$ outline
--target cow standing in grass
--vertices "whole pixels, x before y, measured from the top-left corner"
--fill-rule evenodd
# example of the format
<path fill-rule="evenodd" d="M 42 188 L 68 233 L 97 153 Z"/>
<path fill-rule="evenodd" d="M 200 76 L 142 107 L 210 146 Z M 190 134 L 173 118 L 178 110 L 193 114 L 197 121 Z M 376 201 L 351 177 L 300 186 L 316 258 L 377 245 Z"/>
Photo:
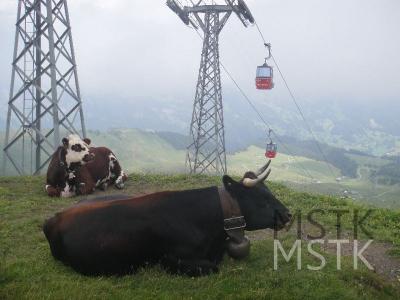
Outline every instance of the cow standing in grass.
<path fill-rule="evenodd" d="M 247 172 L 239 183 L 227 175 L 222 178 L 223 186 L 180 191 L 166 191 L 138 197 L 108 196 L 78 204 L 57 214 L 45 222 L 43 229 L 53 256 L 81 273 L 88 275 L 115 274 L 123 274 L 130 273 L 147 264 L 159 263 L 172 273 L 180 273 L 195 276 L 216 272 L 225 252 L 236 259 L 249 255 L 249 242 L 244 234 L 244 230 L 254 230 L 268 228 L 282 228 L 290 218 L 288 210 L 270 191 L 264 182 L 269 173 L 265 165 L 258 173 Z"/>
<path fill-rule="evenodd" d="M 70 135 L 62 140 L 63 145 L 59 147 L 53 155 L 47 171 L 46 190 L 49 196 L 56 197 L 70 197 L 79 194 L 91 194 L 97 187 L 104 190 L 109 184 L 114 184 L 117 188 L 122 189 L 127 178 L 113 152 L 107 148 L 103 147 L 90 147 L 90 139 L 82 139 L 76 135 Z"/>

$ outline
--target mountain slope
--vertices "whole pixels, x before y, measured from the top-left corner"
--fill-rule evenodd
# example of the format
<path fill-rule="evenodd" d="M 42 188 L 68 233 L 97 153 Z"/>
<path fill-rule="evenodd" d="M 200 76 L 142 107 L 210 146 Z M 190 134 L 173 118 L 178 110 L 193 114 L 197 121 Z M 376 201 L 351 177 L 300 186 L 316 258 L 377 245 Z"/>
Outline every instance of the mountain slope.
<path fill-rule="evenodd" d="M 374 241 L 370 248 L 373 254 L 370 262 L 378 267 L 376 272 L 367 270 L 360 261 L 359 270 L 354 270 L 351 256 L 343 254 L 341 271 L 336 270 L 336 256 L 329 249 L 315 247 L 315 251 L 320 253 L 326 258 L 326 266 L 320 271 L 307 270 L 307 265 L 316 266 L 320 262 L 307 251 L 307 239 L 302 239 L 302 269 L 298 271 L 294 257 L 287 264 L 280 255 L 278 270 L 274 271 L 273 235 L 271 230 L 248 232 L 252 245 L 250 256 L 239 262 L 225 257 L 218 274 L 197 278 L 171 276 L 157 266 L 153 267 L 146 267 L 135 274 L 121 277 L 93 277 L 81 276 L 68 267 L 54 260 L 41 229 L 44 220 L 61 210 L 72 205 L 82 198 L 56 199 L 47 197 L 43 189 L 44 177 L 1 177 L 0 185 L 0 299 L 15 299 L 72 298 L 81 299 L 102 298 L 147 299 L 151 298 L 174 299 L 190 298 L 197 299 L 221 299 L 225 298 L 258 299 L 397 299 L 400 292 L 400 285 L 397 280 L 397 273 L 390 274 L 391 269 L 396 270 L 399 261 L 384 251 L 388 250 L 399 255 L 400 239 L 399 232 L 400 212 L 383 209 L 375 209 L 373 215 L 363 224 L 373 235 Z M 321 209 L 326 212 L 318 220 L 334 238 L 336 227 L 336 216 L 328 212 L 336 209 L 353 211 L 357 209 L 361 214 L 367 208 L 342 199 L 296 192 L 279 184 L 269 183 L 272 192 L 293 212 L 302 211 L 305 233 L 312 229 L 312 225 L 307 223 L 306 214 L 313 209 Z M 107 193 L 124 193 L 136 195 L 164 190 L 176 190 L 202 187 L 221 184 L 221 177 L 177 175 L 173 176 L 159 175 L 134 175 L 130 176 L 123 191 L 110 188 Z M 287 254 L 296 238 L 296 228 L 287 231 L 283 230 L 278 235 Z M 352 214 L 345 214 L 342 218 L 342 228 L 347 235 L 352 233 Z M 383 258 L 390 263 L 386 269 L 379 268 Z M 360 234 L 359 239 L 366 239 L 364 235 Z M 105 195 L 97 190 L 96 195 Z"/>
<path fill-rule="evenodd" d="M 279 144 L 279 152 L 272 165 L 273 169 L 271 180 L 284 182 L 289 185 L 298 189 L 310 192 L 316 192 L 343 196 L 385 207 L 400 207 L 400 188 L 399 184 L 385 185 L 395 178 L 383 176 L 382 172 L 394 162 L 389 159 L 375 157 L 356 151 L 348 151 L 322 144 L 321 145 L 331 162 L 329 165 L 322 160 L 314 142 L 306 141 L 299 141 L 292 138 L 282 137 L 293 156 L 286 153 L 283 146 Z M 146 131 L 135 129 L 113 129 L 105 132 L 97 131 L 89 131 L 88 135 L 92 140 L 93 145 L 106 146 L 112 149 L 121 162 L 124 169 L 129 173 L 135 172 L 150 173 L 186 173 L 185 163 L 186 147 L 189 138 L 178 133 Z M 228 170 L 230 174 L 242 175 L 246 170 L 255 170 L 266 161 L 264 154 L 265 150 L 256 146 L 250 146 L 236 152 L 232 152 L 227 155 Z M 8 163 L 8 174 L 16 175 Z M 346 170 L 351 170 L 351 176 L 346 176 Z M 262 145 L 263 140 L 259 140 L 257 144 Z"/>

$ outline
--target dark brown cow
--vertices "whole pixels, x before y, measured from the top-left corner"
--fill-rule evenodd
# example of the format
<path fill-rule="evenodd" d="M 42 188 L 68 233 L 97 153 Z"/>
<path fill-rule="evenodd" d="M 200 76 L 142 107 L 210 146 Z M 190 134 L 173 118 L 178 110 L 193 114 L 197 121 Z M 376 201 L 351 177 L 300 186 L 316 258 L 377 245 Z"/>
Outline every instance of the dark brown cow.
<path fill-rule="evenodd" d="M 244 235 L 244 230 L 255 230 L 267 228 L 282 228 L 289 220 L 291 216 L 288 210 L 271 192 L 263 182 L 269 174 L 266 165 L 259 173 L 248 172 L 239 183 L 226 175 L 222 179 L 223 187 L 210 187 L 192 190 L 161 192 L 134 198 L 121 195 L 103 197 L 82 202 L 57 214 L 45 222 L 43 229 L 53 256 L 57 259 L 86 275 L 115 274 L 124 274 L 133 272 L 142 266 L 159 263 L 172 273 L 183 273 L 192 276 L 203 275 L 216 272 L 225 252 L 235 258 L 242 258 L 249 254 L 249 242 Z"/>

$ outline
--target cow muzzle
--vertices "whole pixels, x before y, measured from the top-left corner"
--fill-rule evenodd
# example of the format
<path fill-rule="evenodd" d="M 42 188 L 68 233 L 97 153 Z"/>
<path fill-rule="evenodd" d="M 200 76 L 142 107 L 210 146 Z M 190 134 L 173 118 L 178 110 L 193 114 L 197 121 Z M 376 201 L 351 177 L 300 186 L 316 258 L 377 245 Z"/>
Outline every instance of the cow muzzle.
<path fill-rule="evenodd" d="M 275 223 L 274 225 L 276 230 L 280 230 L 283 229 L 286 225 L 286 224 L 290 222 L 292 218 L 292 214 L 288 211 L 281 213 L 277 213 L 277 215 L 275 217 Z"/>

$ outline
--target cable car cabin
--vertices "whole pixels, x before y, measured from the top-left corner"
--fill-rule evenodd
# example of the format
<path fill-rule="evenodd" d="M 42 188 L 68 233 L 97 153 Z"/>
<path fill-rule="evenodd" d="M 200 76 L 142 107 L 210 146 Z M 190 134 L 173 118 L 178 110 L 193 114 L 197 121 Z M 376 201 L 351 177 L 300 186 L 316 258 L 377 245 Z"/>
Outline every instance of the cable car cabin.
<path fill-rule="evenodd" d="M 277 154 L 277 144 L 276 144 L 272 142 L 268 143 L 270 144 L 267 144 L 265 155 L 268 158 L 275 158 Z"/>
<path fill-rule="evenodd" d="M 263 65 L 257 67 L 256 76 L 256 88 L 258 89 L 265 90 L 269 90 L 273 88 L 274 87 L 273 78 L 273 68 L 264 63 Z"/>

